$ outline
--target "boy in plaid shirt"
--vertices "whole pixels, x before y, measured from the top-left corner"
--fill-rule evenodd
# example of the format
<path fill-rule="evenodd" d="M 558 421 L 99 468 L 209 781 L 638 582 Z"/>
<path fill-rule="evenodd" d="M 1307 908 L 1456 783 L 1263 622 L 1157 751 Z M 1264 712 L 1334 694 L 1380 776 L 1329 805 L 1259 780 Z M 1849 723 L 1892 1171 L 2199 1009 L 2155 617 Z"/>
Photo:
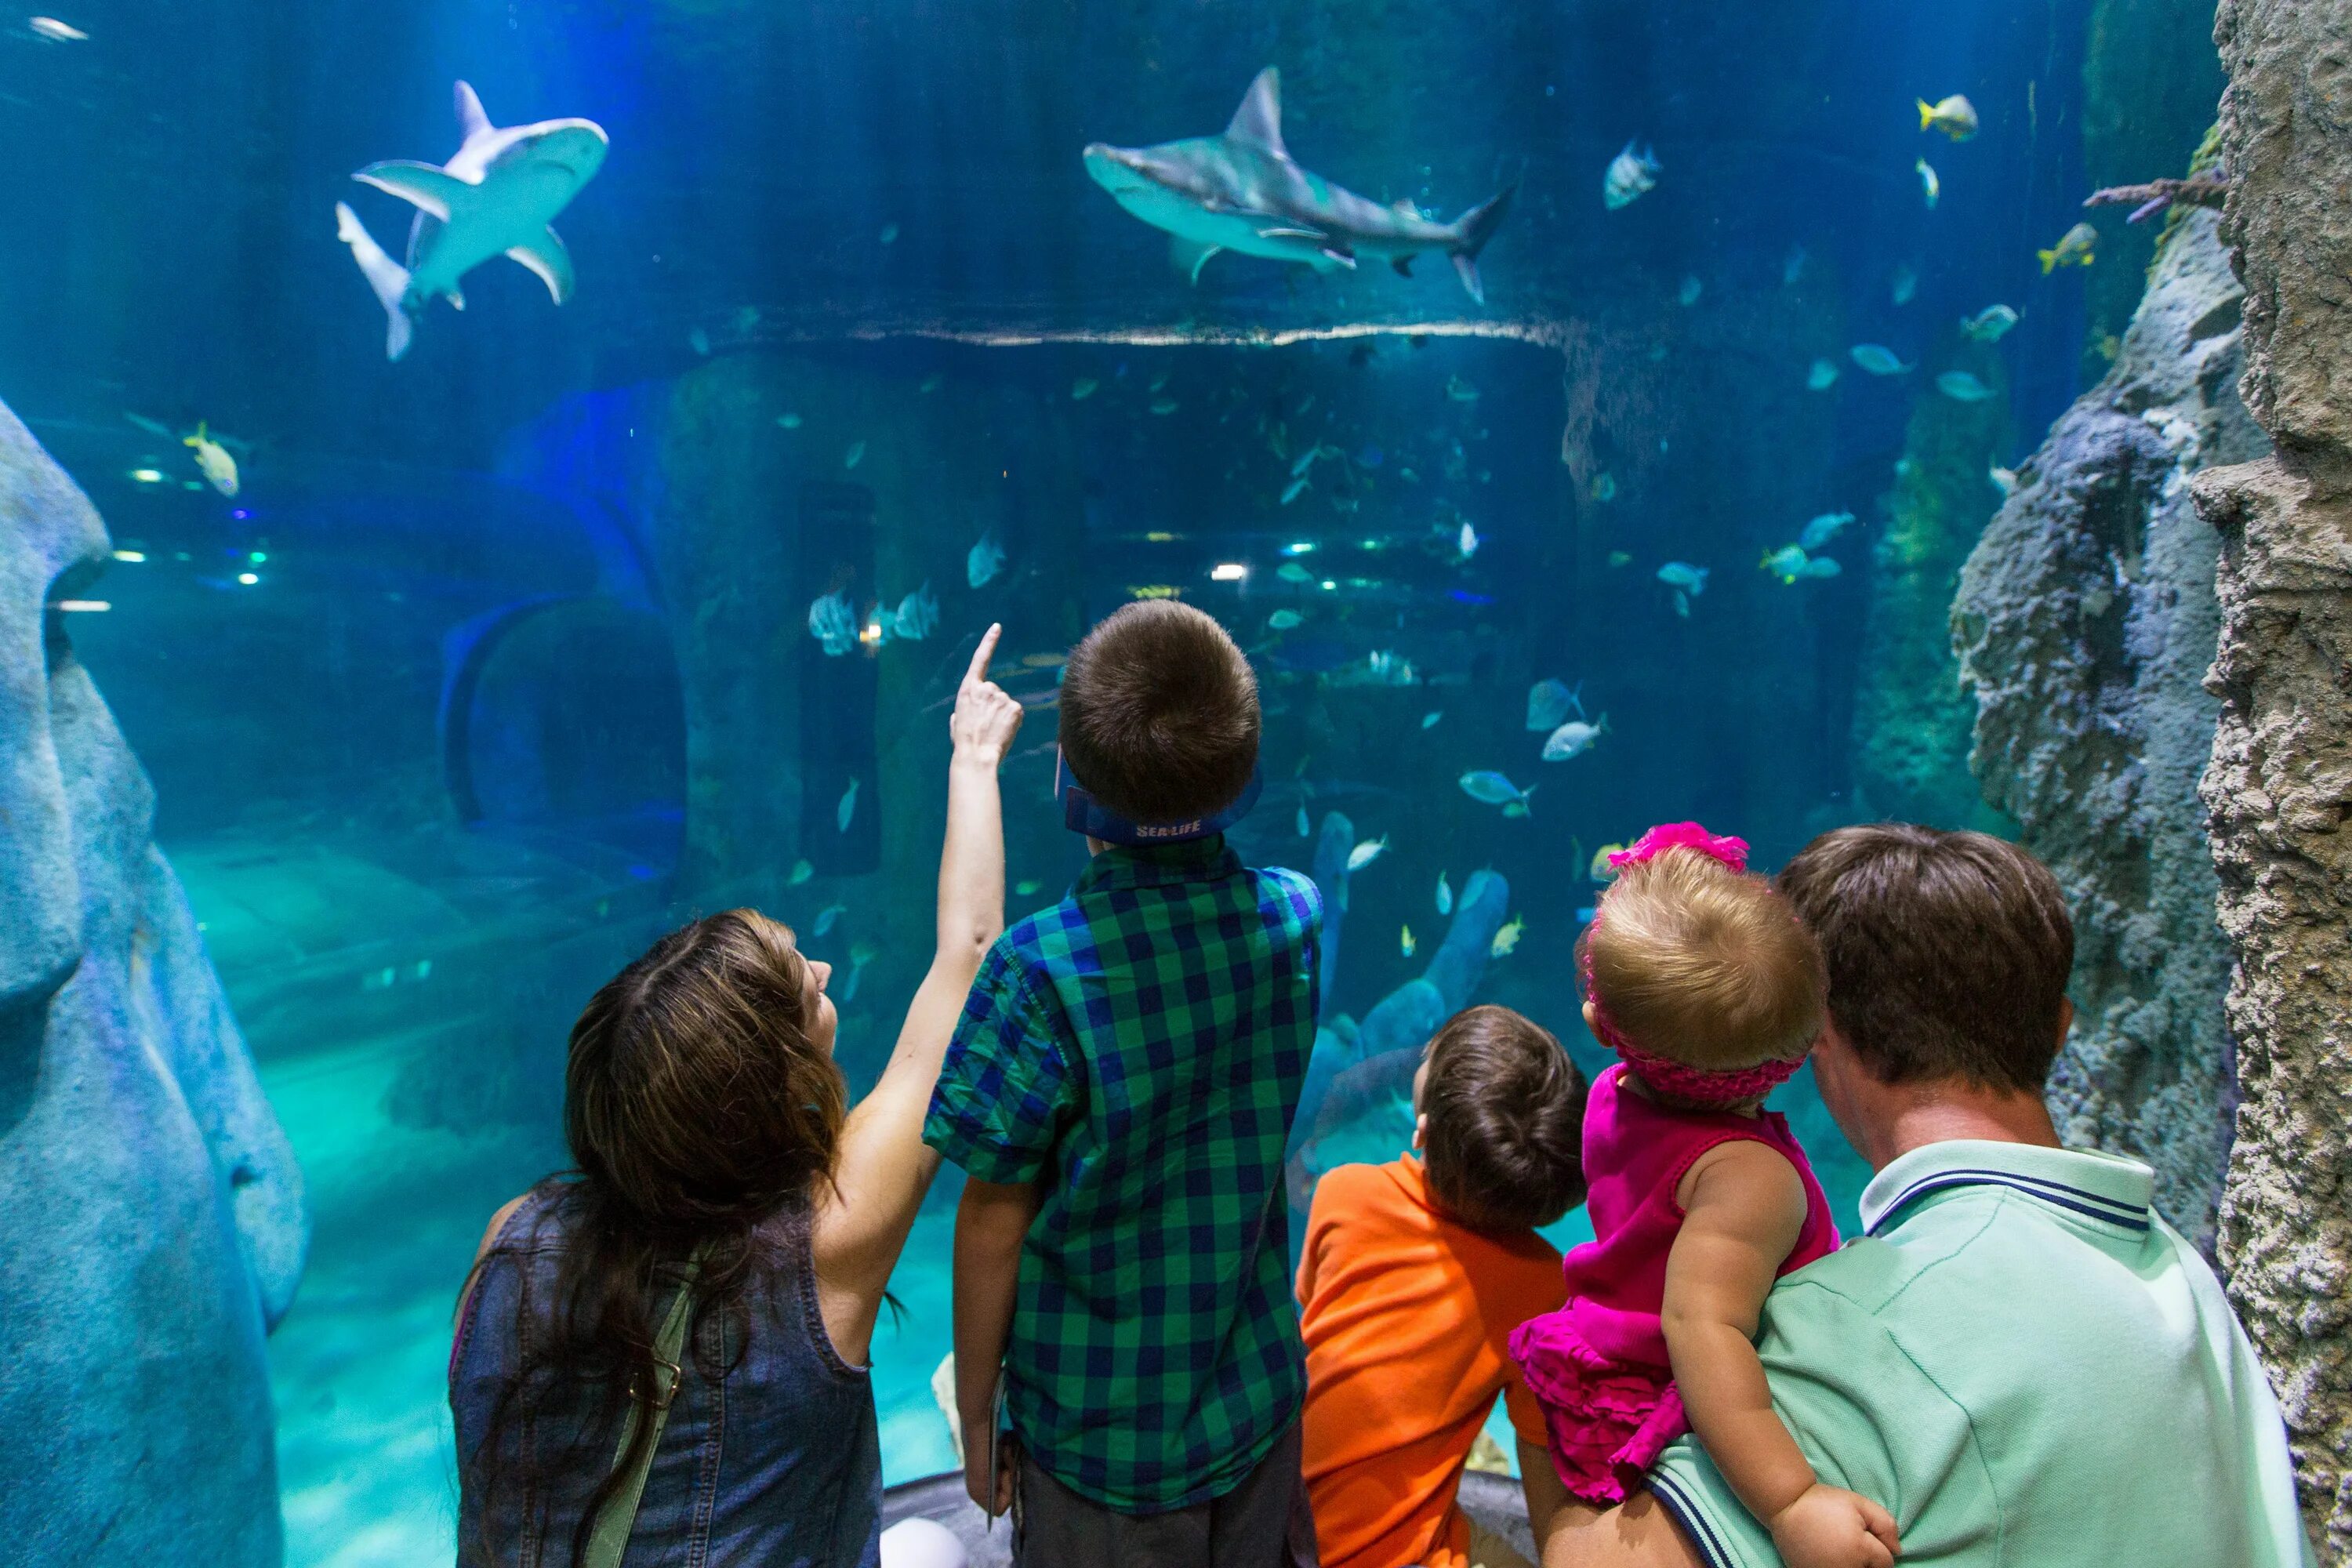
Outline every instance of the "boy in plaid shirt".
<path fill-rule="evenodd" d="M 1212 617 L 1181 604 L 1157 599 L 1129 605 L 1093 629 L 1069 658 L 1059 702 L 1065 821 L 1087 835 L 1095 857 L 1064 901 L 1008 929 L 983 963 L 939 1078 L 924 1139 L 969 1173 L 955 1235 L 955 1347 L 969 1489 L 988 1512 L 1014 1511 L 1016 1563 L 1029 1568 L 1122 1563 L 1163 1568 L 1256 1568 L 1315 1561 L 1298 1459 L 1304 1357 L 1286 1275 L 1289 1252 L 1282 1156 L 1315 1037 L 1321 909 L 1312 880 L 1297 872 L 1244 868 L 1222 834 L 1255 800 L 1260 721 L 1255 682 L 1245 658 Z M 1000 1444 L 993 1416 L 1001 1365 L 1011 1435 Z"/>

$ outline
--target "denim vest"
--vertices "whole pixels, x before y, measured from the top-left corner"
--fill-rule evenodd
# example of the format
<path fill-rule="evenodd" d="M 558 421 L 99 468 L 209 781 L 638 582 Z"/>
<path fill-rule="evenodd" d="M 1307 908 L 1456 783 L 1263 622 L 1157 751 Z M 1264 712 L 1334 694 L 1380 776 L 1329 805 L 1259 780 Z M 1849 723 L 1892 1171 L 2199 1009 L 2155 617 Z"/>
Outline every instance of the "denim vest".
<path fill-rule="evenodd" d="M 756 1238 L 765 1257 L 735 1310 L 698 1313 L 624 1563 L 625 1568 L 877 1568 L 881 1486 L 877 1414 L 868 1372 L 846 1364 L 833 1347 L 820 1317 L 806 1215 L 791 1211 L 764 1225 Z M 473 1465 L 527 1345 L 547 1324 L 568 1220 L 565 1189 L 552 1185 L 532 1193 L 509 1219 L 477 1279 L 453 1351 L 449 1386 L 461 1479 L 457 1561 L 465 1568 L 569 1568 L 573 1530 L 589 1494 L 611 1468 L 617 1431 L 591 1431 L 594 1401 L 551 1399 L 529 1426 L 511 1416 L 499 1440 L 510 1464 L 529 1442 L 548 1468 L 541 1505 L 525 1510 L 520 1484 L 501 1484 L 489 1518 Z"/>

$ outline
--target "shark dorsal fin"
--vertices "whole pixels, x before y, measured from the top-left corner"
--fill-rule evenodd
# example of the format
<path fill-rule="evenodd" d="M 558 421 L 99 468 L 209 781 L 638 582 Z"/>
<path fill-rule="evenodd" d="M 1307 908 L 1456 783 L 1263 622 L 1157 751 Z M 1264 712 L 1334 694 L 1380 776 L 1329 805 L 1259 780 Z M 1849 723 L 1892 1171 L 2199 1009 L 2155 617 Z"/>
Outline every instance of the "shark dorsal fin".
<path fill-rule="evenodd" d="M 1261 71 L 1252 83 L 1224 133 L 1228 139 L 1255 143 L 1280 156 L 1287 156 L 1282 135 L 1278 69 L 1271 66 Z"/>
<path fill-rule="evenodd" d="M 478 135 L 488 132 L 492 127 L 477 94 L 467 82 L 460 80 L 456 83 L 455 93 L 456 111 L 460 123 L 463 139 L 468 141 Z"/>

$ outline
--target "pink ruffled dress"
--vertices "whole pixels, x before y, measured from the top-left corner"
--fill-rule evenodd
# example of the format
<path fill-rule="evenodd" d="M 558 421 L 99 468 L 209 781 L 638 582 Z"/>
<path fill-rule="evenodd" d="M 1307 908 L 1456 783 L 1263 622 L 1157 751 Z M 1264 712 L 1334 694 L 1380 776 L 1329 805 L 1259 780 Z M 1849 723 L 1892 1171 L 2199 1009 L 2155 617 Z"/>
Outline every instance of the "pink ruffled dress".
<path fill-rule="evenodd" d="M 1566 1305 L 1519 1325 L 1508 1347 L 1545 1413 L 1554 1466 L 1570 1493 L 1601 1507 L 1623 1500 L 1667 1445 L 1689 1429 L 1683 1404 L 1673 1382 L 1661 1317 L 1667 1257 L 1685 1216 L 1674 1195 L 1680 1180 L 1698 1156 L 1724 1142 L 1744 1140 L 1765 1143 L 1790 1161 L 1801 1180 L 1809 1206 L 1798 1241 L 1779 1273 L 1785 1274 L 1836 1250 L 1841 1242 L 1824 1193 L 1783 1117 L 1769 1110 L 1754 1116 L 1665 1108 L 1624 1087 L 1625 1065 L 1607 1068 L 1591 1088 L 1583 1125 L 1583 1160 L 1589 1181 L 1588 1210 L 1597 1239 L 1573 1249 L 1565 1259 Z"/>

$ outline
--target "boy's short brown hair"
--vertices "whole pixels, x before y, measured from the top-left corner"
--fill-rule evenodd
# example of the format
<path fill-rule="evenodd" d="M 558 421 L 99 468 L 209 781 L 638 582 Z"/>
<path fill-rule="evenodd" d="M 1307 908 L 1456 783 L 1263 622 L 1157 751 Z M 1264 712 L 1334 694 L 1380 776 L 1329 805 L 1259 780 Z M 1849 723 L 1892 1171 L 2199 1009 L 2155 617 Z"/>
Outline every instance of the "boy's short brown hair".
<path fill-rule="evenodd" d="M 1240 796 L 1256 767 L 1261 725 L 1257 684 L 1246 657 L 1214 619 L 1200 610 L 1170 599 L 1130 602 L 1093 627 L 1070 656 L 1061 686 L 1058 735 L 1065 763 L 1079 783 L 1107 808 L 1137 823 L 1179 823 L 1219 811 Z"/>
<path fill-rule="evenodd" d="M 1423 1142 L 1429 1188 L 1445 1210 L 1474 1228 L 1500 1232 L 1549 1225 L 1584 1199 L 1586 1185 L 1580 1162 L 1580 1131 L 1588 1084 L 1555 1037 L 1513 1009 L 1483 1005 L 1458 1013 L 1431 1039 L 1420 1110 L 1428 1119 Z"/>
<path fill-rule="evenodd" d="M 1580 956 L 1590 974 L 1591 997 L 1616 1028 L 1642 1049 L 1702 1071 L 1732 1071 L 1802 1056 L 1819 1032 L 1826 988 L 1822 954 L 1790 903 L 1761 877 L 1738 872 L 1693 847 L 1674 847 L 1622 869 L 1581 941 Z"/>
<path fill-rule="evenodd" d="M 1780 872 L 1779 884 L 1817 936 L 1827 958 L 1830 1015 L 1856 1054 L 1879 1080 L 1887 1084 L 1957 1079 L 1987 1089 L 2039 1093 L 2054 1061 L 2074 953 L 2072 921 L 2056 880 L 2041 862 L 2018 847 L 1984 834 L 1889 823 L 1837 829 L 1817 837 Z"/>

